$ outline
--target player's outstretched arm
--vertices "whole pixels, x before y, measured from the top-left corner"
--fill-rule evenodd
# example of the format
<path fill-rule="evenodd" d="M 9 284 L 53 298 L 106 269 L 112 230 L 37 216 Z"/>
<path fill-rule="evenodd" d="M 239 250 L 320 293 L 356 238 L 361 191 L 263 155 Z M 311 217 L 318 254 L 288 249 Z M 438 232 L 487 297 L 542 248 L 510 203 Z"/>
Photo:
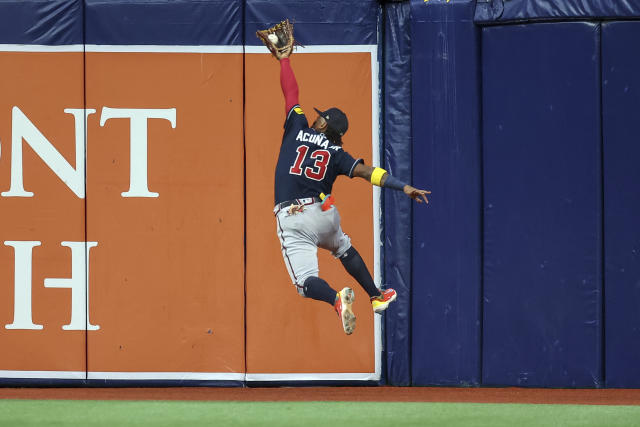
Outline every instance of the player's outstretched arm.
<path fill-rule="evenodd" d="M 365 179 L 375 185 L 393 189 L 404 192 L 407 196 L 420 203 L 424 202 L 429 203 L 428 199 L 426 195 L 431 193 L 430 191 L 418 189 L 404 183 L 398 179 L 391 176 L 388 172 L 381 168 L 376 168 L 360 163 L 354 168 L 353 175 Z"/>
<path fill-rule="evenodd" d="M 278 58 L 280 62 L 280 81 L 283 94 L 285 101 L 285 117 L 293 107 L 299 104 L 299 88 L 293 71 L 290 64 L 289 55 L 291 51 L 289 49 L 286 53 L 278 54 Z"/>

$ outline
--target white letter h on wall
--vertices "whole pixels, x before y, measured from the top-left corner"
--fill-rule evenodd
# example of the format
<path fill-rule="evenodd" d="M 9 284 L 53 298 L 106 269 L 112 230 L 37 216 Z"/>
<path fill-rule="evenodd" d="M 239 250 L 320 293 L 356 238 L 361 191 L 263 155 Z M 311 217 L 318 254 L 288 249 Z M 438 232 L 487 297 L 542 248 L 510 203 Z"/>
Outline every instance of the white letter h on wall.
<path fill-rule="evenodd" d="M 71 319 L 68 325 L 61 326 L 63 330 L 98 330 L 100 326 L 91 324 L 89 320 L 88 277 L 89 256 L 90 248 L 97 246 L 98 242 L 62 242 L 61 245 L 71 248 L 71 257 L 72 271 L 71 278 L 45 278 L 44 286 L 48 288 L 66 288 L 71 289 Z M 15 261 L 14 290 L 14 318 L 13 323 L 5 325 L 5 329 L 38 330 L 43 329 L 43 325 L 34 324 L 32 318 L 32 257 L 33 248 L 41 245 L 40 241 L 5 241 L 4 245 L 14 247 Z"/>

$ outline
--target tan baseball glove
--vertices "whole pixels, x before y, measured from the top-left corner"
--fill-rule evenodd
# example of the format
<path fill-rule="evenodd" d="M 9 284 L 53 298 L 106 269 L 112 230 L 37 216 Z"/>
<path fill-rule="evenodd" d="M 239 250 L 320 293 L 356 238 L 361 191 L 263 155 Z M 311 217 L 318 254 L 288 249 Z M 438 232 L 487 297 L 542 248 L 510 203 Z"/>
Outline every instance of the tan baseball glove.
<path fill-rule="evenodd" d="M 259 38 L 277 59 L 280 59 L 283 54 L 289 54 L 292 52 L 295 41 L 293 34 L 293 24 L 287 19 L 272 27 L 262 30 L 256 32 L 257 37 Z"/>

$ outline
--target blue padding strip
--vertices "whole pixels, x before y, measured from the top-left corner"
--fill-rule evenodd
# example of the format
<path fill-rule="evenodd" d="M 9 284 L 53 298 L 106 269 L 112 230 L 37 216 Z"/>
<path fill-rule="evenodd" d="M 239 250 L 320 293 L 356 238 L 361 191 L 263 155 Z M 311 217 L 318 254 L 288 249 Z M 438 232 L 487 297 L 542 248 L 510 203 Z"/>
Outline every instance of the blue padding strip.
<path fill-rule="evenodd" d="M 637 44 L 640 39 L 640 22 L 617 22 L 602 24 L 602 51 L 604 182 L 605 290 L 605 333 L 606 386 L 611 387 L 640 388 L 640 199 L 638 187 L 640 180 L 640 59 L 636 52 Z"/>
<path fill-rule="evenodd" d="M 86 44 L 117 45 L 242 45 L 241 33 L 242 21 L 242 0 L 173 0 L 169 1 L 151 0 L 86 0 Z"/>
<path fill-rule="evenodd" d="M 636 0 L 562 0 L 558 1 L 540 0 L 478 0 L 474 19 L 478 23 L 493 23 L 513 21 L 533 20 L 603 18 L 640 18 L 640 3 Z"/>
<path fill-rule="evenodd" d="M 262 45 L 260 41 L 255 35 L 256 31 L 271 26 L 287 18 L 294 23 L 294 36 L 302 45 L 350 45 L 377 44 L 377 23 L 380 6 L 376 0 L 346 0 L 342 1 L 328 0 L 247 0 L 246 7 L 245 39 L 247 45 Z"/>
<path fill-rule="evenodd" d="M 412 372 L 414 385 L 474 385 L 480 383 L 481 207 L 481 175 L 479 30 L 472 22 L 475 1 L 430 2 L 426 6 L 423 0 L 413 0 L 411 4 L 414 20 L 412 24 L 413 186 L 432 190 L 430 205 L 413 205 L 413 243 Z"/>
<path fill-rule="evenodd" d="M 58 379 L 36 378 L 0 378 L 0 387 L 83 387 L 87 386 L 87 381 L 84 379 Z"/>
<path fill-rule="evenodd" d="M 483 384 L 546 387 L 596 387 L 602 385 L 602 293 L 600 69 L 600 28 L 598 24 L 576 22 L 484 27 L 482 37 L 484 188 L 484 267 Z"/>
<path fill-rule="evenodd" d="M 387 380 L 389 384 L 401 386 L 411 385 L 411 251 L 411 200 L 401 192 L 384 189 L 384 288 L 394 288 L 397 292 L 396 301 L 386 313 L 385 335 L 386 339 Z M 412 174 L 411 150 L 411 34 L 410 30 L 411 16 L 409 3 L 388 3 L 384 7 L 384 168 L 393 176 L 410 183 Z"/>
<path fill-rule="evenodd" d="M 41 1 L 19 0 L 0 0 L 0 44 L 68 45 L 83 44 L 82 0 L 57 0 Z"/>

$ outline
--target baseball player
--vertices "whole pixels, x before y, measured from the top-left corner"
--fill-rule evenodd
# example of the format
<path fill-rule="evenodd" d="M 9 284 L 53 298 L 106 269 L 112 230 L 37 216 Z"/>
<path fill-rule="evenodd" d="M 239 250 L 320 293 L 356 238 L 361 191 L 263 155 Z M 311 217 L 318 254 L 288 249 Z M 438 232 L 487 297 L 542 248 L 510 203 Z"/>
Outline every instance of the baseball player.
<path fill-rule="evenodd" d="M 292 281 L 300 295 L 331 304 L 340 318 L 345 334 L 352 334 L 355 328 L 356 318 L 352 310 L 354 291 L 347 286 L 337 293 L 326 281 L 318 276 L 317 247 L 328 250 L 339 259 L 346 270 L 363 288 L 368 294 L 375 313 L 382 313 L 396 297 L 394 289 L 378 290 L 362 258 L 340 226 L 340 216 L 331 196 L 332 185 L 339 175 L 363 178 L 375 185 L 398 190 L 420 203 L 429 203 L 426 195 L 431 192 L 412 187 L 391 176 L 383 169 L 365 165 L 362 159 L 355 159 L 343 149 L 342 137 L 348 129 L 347 116 L 337 108 L 330 108 L 324 111 L 316 109 L 318 116 L 310 127 L 298 99 L 298 87 L 289 59 L 291 48 L 281 53 L 274 54 L 280 63 L 280 80 L 285 100 L 285 113 L 284 134 L 275 173 L 275 212 L 277 230 L 284 260 Z"/>

